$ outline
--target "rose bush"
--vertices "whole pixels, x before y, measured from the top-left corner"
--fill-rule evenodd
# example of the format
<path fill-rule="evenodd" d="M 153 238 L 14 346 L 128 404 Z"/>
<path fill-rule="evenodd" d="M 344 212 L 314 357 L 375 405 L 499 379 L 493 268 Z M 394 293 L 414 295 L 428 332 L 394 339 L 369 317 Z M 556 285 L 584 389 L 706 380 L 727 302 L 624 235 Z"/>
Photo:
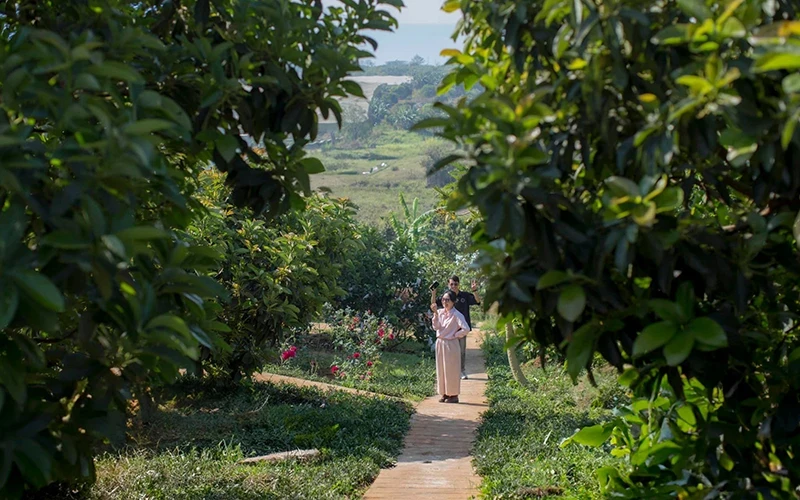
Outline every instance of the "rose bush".
<path fill-rule="evenodd" d="M 357 378 L 361 380 L 369 380 L 375 367 L 380 361 L 382 351 L 396 343 L 400 334 L 396 326 L 392 325 L 386 318 L 382 318 L 369 311 L 361 313 L 348 309 L 329 311 L 328 318 L 331 336 L 335 345 L 338 356 L 331 365 L 331 373 L 338 377 Z"/>

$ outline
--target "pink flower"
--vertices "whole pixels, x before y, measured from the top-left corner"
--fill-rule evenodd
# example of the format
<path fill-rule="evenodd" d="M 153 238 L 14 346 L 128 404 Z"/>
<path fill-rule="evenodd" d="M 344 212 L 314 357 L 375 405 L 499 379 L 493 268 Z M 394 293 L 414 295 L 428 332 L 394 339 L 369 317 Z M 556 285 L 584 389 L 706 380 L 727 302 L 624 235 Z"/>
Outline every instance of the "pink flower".
<path fill-rule="evenodd" d="M 372 373 L 371 371 L 368 371 L 367 374 L 368 377 L 371 377 Z"/>
<path fill-rule="evenodd" d="M 298 351 L 297 350 L 297 347 L 293 345 L 289 348 L 289 351 L 294 352 Z"/>
<path fill-rule="evenodd" d="M 394 338 L 394 334 L 390 333 L 388 336 L 389 340 L 393 340 Z"/>
<path fill-rule="evenodd" d="M 384 329 L 383 328 L 379 328 L 377 332 L 379 337 L 383 337 L 385 333 Z"/>
<path fill-rule="evenodd" d="M 340 369 L 337 365 L 333 365 L 331 368 L 332 375 L 333 373 L 335 376 Z"/>
<path fill-rule="evenodd" d="M 292 357 L 290 351 L 285 351 L 281 353 L 281 357 L 282 361 L 285 361 L 291 357 Z"/>
<path fill-rule="evenodd" d="M 371 361 L 367 361 L 366 365 L 369 367 L 373 366 L 373 362 Z"/>
<path fill-rule="evenodd" d="M 358 359 L 360 357 L 360 353 L 358 352 L 354 352 L 352 356 L 354 359 Z"/>

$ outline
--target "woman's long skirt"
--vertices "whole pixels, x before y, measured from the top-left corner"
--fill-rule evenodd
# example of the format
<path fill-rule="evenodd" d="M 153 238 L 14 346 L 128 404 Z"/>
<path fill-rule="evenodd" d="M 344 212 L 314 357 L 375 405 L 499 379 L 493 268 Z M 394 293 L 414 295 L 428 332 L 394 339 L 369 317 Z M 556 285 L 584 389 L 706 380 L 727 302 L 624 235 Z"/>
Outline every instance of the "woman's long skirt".
<path fill-rule="evenodd" d="M 460 394 L 460 361 L 461 351 L 458 339 L 450 340 L 437 339 L 436 344 L 436 359 L 437 389 L 439 395 L 456 396 Z"/>

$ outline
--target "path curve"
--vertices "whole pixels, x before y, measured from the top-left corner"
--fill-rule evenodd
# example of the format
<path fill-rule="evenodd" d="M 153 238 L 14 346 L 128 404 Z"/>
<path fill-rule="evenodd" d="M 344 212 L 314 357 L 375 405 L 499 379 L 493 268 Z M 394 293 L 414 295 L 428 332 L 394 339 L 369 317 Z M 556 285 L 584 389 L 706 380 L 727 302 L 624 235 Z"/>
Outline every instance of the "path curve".
<path fill-rule="evenodd" d="M 364 496 L 366 500 L 420 498 L 442 500 L 462 500 L 477 496 L 481 480 L 472 467 L 470 453 L 482 412 L 488 408 L 485 396 L 487 378 L 481 346 L 482 334 L 474 330 L 467 338 L 466 369 L 470 379 L 462 382 L 459 404 L 438 403 L 439 396 L 427 398 L 418 405 L 411 421 L 411 427 L 405 439 L 405 447 L 394 468 L 383 470 Z"/>
<path fill-rule="evenodd" d="M 315 381 L 294 377 L 262 372 L 253 375 L 253 381 L 258 382 L 276 384 L 286 384 L 301 387 L 313 387 L 326 392 L 333 391 L 340 391 L 361 396 L 381 398 L 403 401 L 413 404 L 413 402 L 394 396 L 356 389 L 339 385 Z"/>

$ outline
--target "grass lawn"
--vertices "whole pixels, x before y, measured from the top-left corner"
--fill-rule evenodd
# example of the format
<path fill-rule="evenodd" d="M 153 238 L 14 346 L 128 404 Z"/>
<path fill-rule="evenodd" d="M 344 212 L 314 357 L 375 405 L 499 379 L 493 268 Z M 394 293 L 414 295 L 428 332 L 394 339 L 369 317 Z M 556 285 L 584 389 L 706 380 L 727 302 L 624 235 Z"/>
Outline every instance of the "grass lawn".
<path fill-rule="evenodd" d="M 356 218 L 363 222 L 376 225 L 391 212 L 400 213 L 399 193 L 403 193 L 409 203 L 419 197 L 421 211 L 430 210 L 438 200 L 439 196 L 434 189 L 426 187 L 426 177 L 422 163 L 426 148 L 433 144 L 442 143 L 440 139 L 427 138 L 419 134 L 385 127 L 378 127 L 373 132 L 372 136 L 360 146 L 346 149 L 328 148 L 309 151 L 309 154 L 320 159 L 326 168 L 325 172 L 311 176 L 312 188 L 328 187 L 334 196 L 350 198 L 359 208 Z M 378 166 L 386 162 L 387 167 L 369 175 L 361 174 Z"/>
<path fill-rule="evenodd" d="M 408 352 L 384 352 L 373 370 L 373 377 L 369 381 L 335 378 L 330 375 L 329 367 L 336 357 L 324 334 L 311 334 L 298 339 L 299 350 L 297 357 L 285 363 L 281 363 L 277 358 L 263 368 L 266 372 L 325 382 L 407 399 L 413 401 L 419 401 L 435 393 L 435 362 L 429 349 L 426 356 L 424 346 L 410 342 L 402 345 Z"/>
<path fill-rule="evenodd" d="M 186 381 L 173 393 L 182 395 L 162 404 L 161 411 L 150 425 L 133 433 L 135 444 L 122 452 L 106 454 L 97 460 L 98 480 L 86 496 L 96 499 L 137 498 L 146 499 L 234 499 L 349 498 L 361 495 L 383 467 L 389 466 L 400 451 L 412 410 L 407 404 L 385 399 L 368 398 L 341 393 L 326 394 L 314 389 L 264 384 L 243 385 L 235 389 L 216 387 L 207 383 Z M 323 454 L 307 463 L 287 462 L 276 464 L 244 465 L 237 463 L 245 457 L 304 448 L 319 448 Z"/>
<path fill-rule="evenodd" d="M 575 386 L 560 366 L 550 365 L 546 372 L 530 363 L 525 368 L 525 373 L 534 388 L 530 391 L 522 388 L 513 380 L 503 348 L 503 340 L 492 334 L 484 344 L 489 380 L 487 392 L 490 408 L 483 416 L 473 454 L 477 471 L 483 477 L 482 492 L 487 498 L 532 498 L 549 497 L 571 499 L 601 498 L 593 471 L 615 460 L 604 450 L 574 445 L 561 449 L 559 444 L 577 429 L 608 417 L 613 406 L 624 403 L 625 395 L 617 386 L 615 373 L 602 370 L 595 374 L 599 388 L 593 388 L 584 380 Z"/>

